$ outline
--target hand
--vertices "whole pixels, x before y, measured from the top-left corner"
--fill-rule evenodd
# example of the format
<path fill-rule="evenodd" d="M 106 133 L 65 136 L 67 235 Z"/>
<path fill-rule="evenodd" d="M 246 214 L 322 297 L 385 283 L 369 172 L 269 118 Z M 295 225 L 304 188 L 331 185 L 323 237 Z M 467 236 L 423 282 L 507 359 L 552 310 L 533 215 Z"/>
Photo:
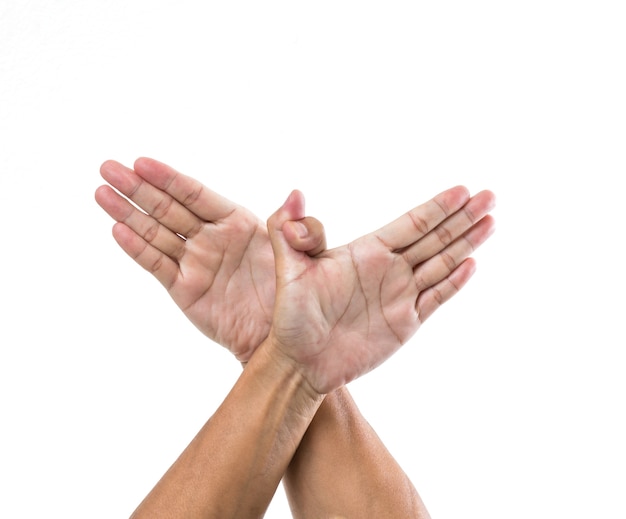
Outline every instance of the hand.
<path fill-rule="evenodd" d="M 207 336 L 230 350 L 244 363 L 269 333 L 274 302 L 275 286 L 274 258 L 265 224 L 249 211 L 213 192 L 198 182 L 155 160 L 142 158 L 136 161 L 133 170 L 113 161 L 107 161 L 101 167 L 101 176 L 124 196 L 105 185 L 98 188 L 95 195 L 98 203 L 117 222 L 112 229 L 114 237 L 123 250 L 161 282 L 175 302 L 195 326 Z M 326 247 L 322 225 L 315 219 L 307 218 L 296 224 L 292 224 L 287 234 L 293 249 L 315 254 Z M 297 231 L 307 229 L 309 233 L 301 237 Z"/>
<path fill-rule="evenodd" d="M 322 252 L 313 258 L 290 247 L 286 236 L 290 233 L 290 221 L 301 219 L 304 213 L 304 200 L 301 193 L 294 191 L 280 209 L 269 218 L 268 227 L 275 257 L 277 273 L 277 292 L 273 322 L 268 343 L 274 352 L 294 363 L 314 390 L 320 393 L 328 393 L 378 366 L 408 340 L 432 313 L 461 289 L 473 274 L 476 265 L 469 255 L 490 236 L 494 228 L 494 220 L 487 214 L 495 205 L 494 193 L 483 191 L 471 198 L 464 187 L 460 186 L 445 191 L 377 231 L 364 236 L 343 247 Z"/>

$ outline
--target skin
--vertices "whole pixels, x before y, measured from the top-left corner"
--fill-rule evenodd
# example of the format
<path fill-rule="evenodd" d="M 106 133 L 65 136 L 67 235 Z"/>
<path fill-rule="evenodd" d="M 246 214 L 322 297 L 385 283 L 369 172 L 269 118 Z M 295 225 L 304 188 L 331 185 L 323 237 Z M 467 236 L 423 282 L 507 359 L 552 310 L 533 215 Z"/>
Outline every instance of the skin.
<path fill-rule="evenodd" d="M 323 396 L 313 391 L 298 369 L 283 356 L 275 354 L 271 341 L 267 338 L 257 349 L 226 398 L 188 446 L 146 497 L 132 515 L 133 519 L 155 518 L 190 519 L 258 518 L 263 516 L 301 439 L 323 400 Z"/>
<path fill-rule="evenodd" d="M 302 217 L 303 201 L 302 194 L 294 190 L 280 210 L 269 219 L 268 227 L 276 261 L 277 285 L 274 320 L 270 335 L 279 350 L 296 364 L 304 367 L 306 377 L 317 392 L 325 394 L 370 371 L 391 355 L 415 333 L 423 321 L 462 287 L 473 274 L 475 265 L 468 257 L 487 235 L 484 220 L 475 224 L 467 208 L 469 196 L 465 187 L 456 187 L 446 191 L 375 232 L 362 237 L 345 246 L 323 252 L 314 257 L 292 249 L 282 230 L 285 222 Z M 449 220 L 447 230 L 434 230 Z"/>
<path fill-rule="evenodd" d="M 428 517 L 427 512 L 412 485 L 358 411 L 343 384 L 373 369 L 410 337 L 427 317 L 461 288 L 473 274 L 474 264 L 467 256 L 493 232 L 493 221 L 487 213 L 494 207 L 494 195 L 486 190 L 470 198 L 465 187 L 452 188 L 379 230 L 342 247 L 326 252 L 321 223 L 304 216 L 304 199 L 295 191 L 265 226 L 249 212 L 167 166 L 151 159 L 139 159 L 132 170 L 110 160 L 100 168 L 103 178 L 125 196 L 104 185 L 95 192 L 98 203 L 117 221 L 112 232 L 122 248 L 161 282 L 192 322 L 205 334 L 230 349 L 243 362 L 249 361 L 257 346 L 267 337 L 272 358 L 280 358 L 316 396 L 326 395 L 314 413 L 299 437 L 291 439 L 295 447 L 277 473 L 284 480 L 294 517 L 362 516 L 372 512 L 372 503 L 363 503 L 362 495 L 378 495 L 379 517 Z M 371 467 L 371 478 L 355 478 L 365 465 Z M 329 293 L 325 287 L 342 287 L 340 292 Z M 133 207 L 126 198 L 143 208 L 147 215 Z M 279 275 L 274 276 L 274 256 Z M 337 464 L 338 452 L 345 463 Z M 243 315 L 250 326 L 242 326 Z M 274 297 L 277 281 L 279 297 Z M 274 303 L 277 314 L 272 322 Z M 321 323 L 313 329 L 310 322 Z"/>
<path fill-rule="evenodd" d="M 255 349 L 269 335 L 275 290 L 274 258 L 265 224 L 246 209 L 231 202 L 191 179 L 154 160 L 138 159 L 133 170 L 113 161 L 107 161 L 101 167 L 101 175 L 108 184 L 96 189 L 96 201 L 117 222 L 113 227 L 113 236 L 123 250 L 158 280 L 193 324 L 208 337 L 227 348 L 242 362 L 247 362 Z M 146 214 L 132 206 L 129 200 L 144 210 Z M 125 196 L 120 197 L 110 186 Z"/>

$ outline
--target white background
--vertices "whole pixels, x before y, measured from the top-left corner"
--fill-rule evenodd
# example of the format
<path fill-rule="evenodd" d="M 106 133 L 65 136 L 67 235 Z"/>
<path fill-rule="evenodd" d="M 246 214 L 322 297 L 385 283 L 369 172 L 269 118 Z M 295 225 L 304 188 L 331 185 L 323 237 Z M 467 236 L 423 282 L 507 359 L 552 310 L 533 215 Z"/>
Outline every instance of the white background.
<path fill-rule="evenodd" d="M 266 218 L 295 187 L 307 195 L 307 211 L 325 222 L 330 246 L 338 246 L 374 229 L 451 185 L 464 184 L 473 192 L 489 187 L 498 197 L 496 234 L 476 254 L 479 270 L 466 289 L 431 318 L 402 350 L 377 370 L 350 385 L 357 403 L 419 490 L 433 518 L 626 518 L 624 271 L 624 174 L 626 170 L 626 18 L 622 1 L 316 1 L 203 2 L 169 1 L 0 0 L 0 217 L 2 222 L 0 360 L 0 518 L 126 518 L 219 404 L 240 371 L 227 351 L 205 339 L 182 315 L 161 286 L 119 249 L 109 233 L 112 222 L 93 200 L 102 161 L 112 158 L 131 166 L 136 156 L 152 156 L 173 166 Z M 284 495 L 280 489 L 266 517 L 289 517 Z"/>

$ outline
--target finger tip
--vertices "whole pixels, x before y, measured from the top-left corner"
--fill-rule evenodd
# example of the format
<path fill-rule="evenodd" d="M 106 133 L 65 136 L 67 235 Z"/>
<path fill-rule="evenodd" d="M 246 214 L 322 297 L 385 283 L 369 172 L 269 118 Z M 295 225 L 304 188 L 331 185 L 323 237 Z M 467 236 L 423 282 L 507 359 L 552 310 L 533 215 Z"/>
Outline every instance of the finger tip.
<path fill-rule="evenodd" d="M 111 234 L 117 239 L 123 231 L 122 229 L 123 225 L 119 222 L 115 222 L 112 227 L 111 230 Z"/>
<path fill-rule="evenodd" d="M 305 200 L 305 198 L 303 192 L 297 189 L 293 189 L 287 198 L 286 203 L 294 203 L 300 205 L 304 208 Z"/>
<path fill-rule="evenodd" d="M 292 190 L 282 206 L 280 210 L 285 212 L 285 219 L 294 220 L 299 220 L 305 216 L 305 201 L 303 193 L 295 188 L 294 190 Z"/>
<path fill-rule="evenodd" d="M 101 163 L 99 170 L 101 174 L 103 174 L 108 171 L 114 168 L 117 163 L 117 162 L 111 159 L 108 159 Z"/>
<path fill-rule="evenodd" d="M 131 229 L 127 225 L 122 222 L 115 222 L 111 229 L 111 233 L 117 243 L 123 246 L 123 245 L 127 244 L 129 240 L 132 233 Z"/>
<path fill-rule="evenodd" d="M 496 222 L 495 218 L 491 215 L 487 214 L 480 220 L 479 224 L 482 231 L 483 236 L 480 243 L 482 243 L 492 236 L 496 230 Z"/>
<path fill-rule="evenodd" d="M 488 210 L 495 208 L 497 202 L 497 198 L 494 192 L 490 190 L 487 189 L 482 191 L 483 195 L 487 200 L 488 202 Z"/>
<path fill-rule="evenodd" d="M 144 156 L 140 156 L 134 161 L 133 166 L 134 170 L 137 171 L 141 171 L 146 169 L 150 167 L 150 165 L 154 162 L 153 159 Z"/>
<path fill-rule="evenodd" d="M 468 187 L 463 184 L 459 184 L 450 190 L 454 192 L 459 195 L 457 196 L 468 198 L 470 197 L 470 191 Z"/>
<path fill-rule="evenodd" d="M 458 185 L 446 191 L 447 199 L 452 207 L 456 208 L 461 206 L 465 204 L 471 197 L 469 189 L 464 185 Z"/>
<path fill-rule="evenodd" d="M 100 204 L 103 199 L 106 195 L 108 189 L 109 189 L 107 185 L 102 185 L 98 187 L 97 187 L 94 192 L 94 199 Z"/>

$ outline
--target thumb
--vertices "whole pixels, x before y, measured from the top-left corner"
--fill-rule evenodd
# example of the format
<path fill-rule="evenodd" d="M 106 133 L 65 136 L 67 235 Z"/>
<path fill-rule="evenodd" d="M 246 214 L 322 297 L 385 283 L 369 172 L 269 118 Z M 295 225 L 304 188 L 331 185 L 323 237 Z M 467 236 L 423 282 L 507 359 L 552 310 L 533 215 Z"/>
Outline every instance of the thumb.
<path fill-rule="evenodd" d="M 305 217 L 299 220 L 293 220 L 285 222 L 282 229 L 284 237 L 290 246 L 295 250 L 305 252 L 312 257 L 317 255 L 326 250 L 326 237 L 324 227 L 320 221 L 313 217 Z"/>
<path fill-rule="evenodd" d="M 290 245 L 290 241 L 283 231 L 286 223 L 303 219 L 304 215 L 305 200 L 303 194 L 297 190 L 293 190 L 280 208 L 268 218 L 267 227 L 275 259 L 277 279 L 291 278 L 295 271 L 299 271 L 298 265 L 303 253 L 295 249 Z"/>

